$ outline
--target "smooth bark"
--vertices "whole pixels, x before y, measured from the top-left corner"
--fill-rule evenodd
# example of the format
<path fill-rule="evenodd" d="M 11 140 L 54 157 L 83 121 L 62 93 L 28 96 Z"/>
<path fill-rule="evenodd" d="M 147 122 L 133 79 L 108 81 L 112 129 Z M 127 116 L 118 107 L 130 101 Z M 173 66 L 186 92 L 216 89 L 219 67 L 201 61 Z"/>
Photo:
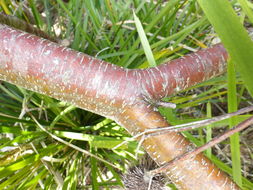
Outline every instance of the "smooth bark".
<path fill-rule="evenodd" d="M 225 50 L 221 44 L 215 45 L 214 47 L 195 53 L 156 67 L 142 70 L 131 70 L 119 67 L 94 58 L 33 35 L 13 29 L 5 25 L 0 25 L 0 79 L 23 87 L 27 89 L 69 102 L 79 107 L 104 116 L 114 120 L 123 126 L 133 135 L 137 134 L 149 128 L 165 127 L 169 125 L 166 121 L 147 100 L 157 101 L 172 94 L 225 72 L 226 62 L 228 56 Z M 195 158 L 178 163 L 167 171 L 167 175 L 179 189 L 200 190 L 207 189 L 212 190 L 224 190 L 239 189 L 229 177 L 222 172 L 203 155 L 199 154 Z M 171 132 L 163 135 L 150 137 L 145 140 L 143 145 L 146 150 L 157 163 L 161 165 L 186 152 L 192 149 L 192 145 L 179 133 Z"/>

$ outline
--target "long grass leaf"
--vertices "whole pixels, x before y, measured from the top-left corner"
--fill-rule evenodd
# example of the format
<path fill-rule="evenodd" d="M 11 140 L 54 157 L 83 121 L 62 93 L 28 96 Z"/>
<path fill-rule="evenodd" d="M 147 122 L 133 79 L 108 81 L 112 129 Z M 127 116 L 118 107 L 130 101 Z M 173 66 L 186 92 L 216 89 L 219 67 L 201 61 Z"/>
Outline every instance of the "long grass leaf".
<path fill-rule="evenodd" d="M 212 125 L 208 125 L 206 128 L 206 142 L 209 142 L 212 138 Z M 207 104 L 207 109 L 206 107 L 207 111 L 207 117 L 210 118 L 212 117 L 212 113 L 211 104 L 209 101 Z M 209 158 L 211 158 L 212 154 L 212 149 L 210 148 L 206 150 L 206 153 Z"/>
<path fill-rule="evenodd" d="M 234 61 L 237 67 L 236 67 L 241 74 L 243 78 L 247 88 L 253 97 L 253 88 L 252 77 L 253 69 L 252 65 L 253 55 L 253 43 L 250 38 L 247 32 L 240 21 L 238 17 L 234 11 L 229 1 L 219 0 L 214 0 L 210 1 L 206 0 L 197 0 L 201 6 L 205 13 L 208 19 L 214 27 L 216 31 L 221 39 L 225 47 L 228 51 L 231 57 Z"/>
<path fill-rule="evenodd" d="M 151 67 L 155 67 L 156 65 L 156 64 L 151 48 L 146 36 L 145 32 L 139 19 L 134 12 L 133 12 L 135 24 L 139 35 L 142 46 L 144 50 L 146 56 L 149 63 L 150 68 Z"/>
<path fill-rule="evenodd" d="M 253 23 L 253 12 L 248 3 L 248 0 L 238 0 L 238 1 L 240 4 L 243 10 L 248 17 L 251 23 Z"/>
<path fill-rule="evenodd" d="M 234 180 L 238 185 L 242 187 L 242 177 L 241 168 L 240 149 L 239 134 L 237 133 L 230 137 L 230 145 L 232 161 L 233 176 Z M 234 67 L 234 64 L 232 60 L 229 60 L 228 65 L 228 109 L 229 113 L 237 111 L 237 100 L 236 81 L 236 75 Z M 238 124 L 237 118 L 233 117 L 229 119 L 229 127 L 232 128 L 236 125 Z"/>

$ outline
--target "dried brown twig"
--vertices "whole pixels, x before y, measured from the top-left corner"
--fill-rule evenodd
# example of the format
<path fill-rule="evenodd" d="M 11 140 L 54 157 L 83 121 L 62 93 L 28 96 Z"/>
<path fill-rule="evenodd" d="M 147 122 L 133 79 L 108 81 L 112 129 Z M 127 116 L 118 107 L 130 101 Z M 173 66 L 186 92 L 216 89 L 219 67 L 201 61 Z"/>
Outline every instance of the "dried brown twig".
<path fill-rule="evenodd" d="M 171 126 L 163 127 L 161 128 L 147 129 L 143 132 L 138 134 L 119 144 L 112 149 L 116 149 L 121 146 L 132 140 L 134 140 L 142 136 L 143 136 L 142 141 L 149 137 L 154 136 L 160 135 L 165 133 L 176 132 L 181 132 L 189 130 L 192 130 L 201 127 L 212 124 L 219 121 L 223 120 L 242 114 L 252 111 L 253 111 L 253 106 L 249 106 L 241 109 L 235 112 L 230 113 L 204 120 L 198 121 L 182 124 Z"/>

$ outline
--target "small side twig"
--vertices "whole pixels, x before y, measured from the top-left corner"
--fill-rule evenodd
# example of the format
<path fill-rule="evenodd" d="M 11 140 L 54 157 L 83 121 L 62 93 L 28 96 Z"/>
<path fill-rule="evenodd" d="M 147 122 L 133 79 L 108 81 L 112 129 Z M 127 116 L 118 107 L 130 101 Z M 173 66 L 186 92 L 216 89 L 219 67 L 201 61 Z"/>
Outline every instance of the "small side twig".
<path fill-rule="evenodd" d="M 204 145 L 199 147 L 192 151 L 186 153 L 175 158 L 161 167 L 151 171 L 151 173 L 155 174 L 160 173 L 165 171 L 171 167 L 178 162 L 182 162 L 183 161 L 191 158 L 195 156 L 205 150 L 221 142 L 232 135 L 237 132 L 239 132 L 246 128 L 250 125 L 253 124 L 253 116 L 252 116 L 235 127 L 227 131 L 221 135 L 214 138 L 210 141 Z"/>
<path fill-rule="evenodd" d="M 148 129 L 144 132 L 147 133 L 151 136 L 153 136 L 166 133 L 173 131 L 174 132 L 180 132 L 195 129 L 204 126 L 212 124 L 216 122 L 230 118 L 234 116 L 235 116 L 246 113 L 247 112 L 253 111 L 253 106 L 249 106 L 241 109 L 235 112 L 229 113 L 219 116 L 204 120 L 183 124 L 172 126 L 164 127 L 160 128 Z"/>
<path fill-rule="evenodd" d="M 235 112 L 230 113 L 219 116 L 204 120 L 183 124 L 172 126 L 165 127 L 159 128 L 147 129 L 144 131 L 130 138 L 115 146 L 113 149 L 114 150 L 127 143 L 130 141 L 135 140 L 140 137 L 143 136 L 144 136 L 144 140 L 149 137 L 152 136 L 160 135 L 165 133 L 174 132 L 180 132 L 188 130 L 190 130 L 205 126 L 223 120 L 227 119 L 231 117 L 246 113 L 252 111 L 253 111 L 253 106 L 248 106 L 250 107 L 243 108 Z"/>

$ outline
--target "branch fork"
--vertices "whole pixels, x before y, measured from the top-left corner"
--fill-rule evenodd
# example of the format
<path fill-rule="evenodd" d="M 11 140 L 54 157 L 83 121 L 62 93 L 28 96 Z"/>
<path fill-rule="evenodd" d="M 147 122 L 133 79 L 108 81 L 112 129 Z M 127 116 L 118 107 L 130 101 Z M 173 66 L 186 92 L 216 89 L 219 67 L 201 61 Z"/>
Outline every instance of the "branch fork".
<path fill-rule="evenodd" d="M 112 119 L 126 128 L 131 134 L 135 135 L 143 132 L 147 133 L 157 128 L 162 131 L 162 135 L 156 136 L 150 135 L 148 139 L 143 141 L 142 145 L 149 154 L 156 162 L 160 166 L 186 152 L 191 143 L 180 134 L 174 131 L 166 133 L 160 129 L 169 125 L 165 119 L 156 111 L 153 110 L 155 106 L 169 106 L 174 107 L 175 105 L 166 103 L 159 101 L 161 99 L 186 88 L 219 75 L 226 71 L 226 62 L 228 55 L 222 44 L 218 44 L 212 47 L 186 56 L 157 67 L 141 70 L 135 69 L 131 70 L 119 67 L 105 62 L 41 38 L 12 28 L 8 26 L 0 24 L 0 79 L 23 87 L 30 90 L 53 97 L 57 99 L 72 103 L 76 106 L 104 116 Z M 230 178 L 216 167 L 202 154 L 198 154 L 191 163 L 190 167 L 188 161 L 177 162 L 173 168 L 168 170 L 166 173 L 176 186 L 181 189 L 197 189 L 224 190 L 239 189 Z M 143 93 L 152 100 L 152 105 L 147 102 L 143 101 Z"/>

